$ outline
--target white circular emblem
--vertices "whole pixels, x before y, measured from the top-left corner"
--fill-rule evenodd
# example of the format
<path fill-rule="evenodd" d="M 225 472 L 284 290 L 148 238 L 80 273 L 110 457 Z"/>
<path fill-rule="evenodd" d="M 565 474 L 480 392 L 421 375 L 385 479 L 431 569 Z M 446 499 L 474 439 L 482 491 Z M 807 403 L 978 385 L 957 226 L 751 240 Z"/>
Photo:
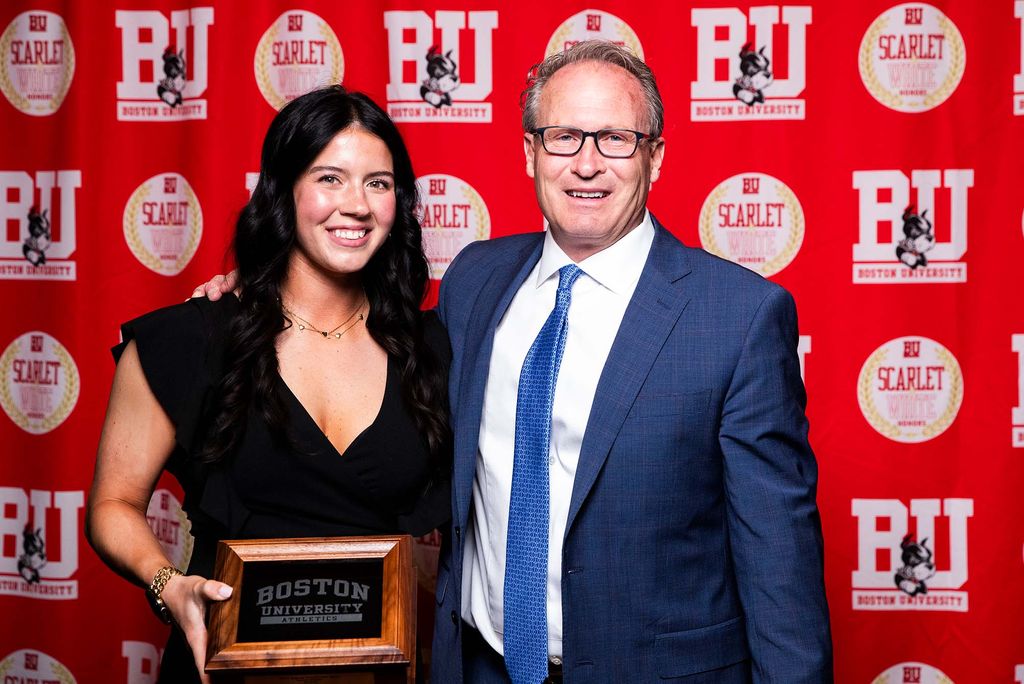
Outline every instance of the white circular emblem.
<path fill-rule="evenodd" d="M 420 202 L 418 216 L 422 229 L 424 249 L 426 253 L 432 279 L 441 279 L 452 260 L 470 242 L 488 239 L 490 235 L 491 223 L 487 207 L 478 192 L 465 181 L 454 176 L 443 174 L 433 174 L 420 177 L 416 180 Z"/>
<path fill-rule="evenodd" d="M 186 570 L 192 553 L 193 539 L 190 533 L 190 523 L 178 500 L 169 490 L 161 488 L 154 491 L 149 503 L 146 515 L 147 521 L 169 560 L 180 570 Z"/>
<path fill-rule="evenodd" d="M 645 56 L 638 37 L 631 27 L 618 17 L 602 10 L 586 9 L 565 20 L 554 32 L 549 40 L 545 53 L 545 58 L 563 51 L 579 42 L 595 39 L 607 40 L 629 49 L 642 60 Z"/>
<path fill-rule="evenodd" d="M 872 684 L 903 684 L 907 682 L 913 682 L 919 684 L 955 684 L 952 680 L 937 668 L 923 663 L 915 662 L 905 662 L 890 667 L 872 681 Z"/>
<path fill-rule="evenodd" d="M 964 391 L 962 373 L 958 362 L 951 352 L 935 341 L 924 337 L 908 336 L 890 340 L 874 351 L 864 363 L 859 374 L 857 395 L 861 411 L 871 426 L 882 435 L 894 441 L 905 443 L 915 443 L 930 440 L 945 431 L 954 421 L 961 405 Z"/>
<path fill-rule="evenodd" d="M 33 331 L 21 335 L 8 345 L 0 357 L 0 405 L 15 424 L 30 434 L 42 434 L 52 431 L 65 420 L 76 406 L 80 390 L 80 376 L 76 365 L 69 351 L 48 333 Z"/>
<path fill-rule="evenodd" d="M 24 113 L 35 116 L 51 115 L 59 109 L 69 89 L 75 70 L 75 52 L 67 27 L 61 16 L 48 11 L 32 10 L 17 15 L 6 28 L 0 39 L 0 89 L 15 108 Z"/>
<path fill-rule="evenodd" d="M 964 41 L 956 25 L 937 8 L 925 3 L 905 3 L 890 8 L 876 18 L 863 37 L 859 52 L 859 70 L 864 85 L 874 98 L 887 107 L 900 112 L 917 113 L 929 110 L 944 102 L 957 88 L 965 69 L 966 53 Z"/>
<path fill-rule="evenodd" d="M 76 684 L 76 680 L 68 668 L 52 657 L 42 652 L 32 649 L 22 649 L 12 652 L 0 662 L 0 681 L 7 682 L 42 682 L 55 681 L 61 684 Z"/>
<path fill-rule="evenodd" d="M 177 275 L 187 266 L 197 250 L 203 231 L 203 214 L 198 200 L 187 180 L 181 174 L 170 172 L 154 176 L 146 181 L 133 192 L 126 205 L 123 217 L 123 229 L 126 242 L 134 255 L 142 264 L 159 274 L 167 276 Z"/>
<path fill-rule="evenodd" d="M 707 197 L 700 212 L 699 232 L 702 245 L 707 251 L 732 261 L 764 276 L 769 276 L 779 272 L 792 262 L 802 245 L 805 225 L 803 211 L 799 201 L 791 189 L 776 178 L 762 173 L 750 172 L 736 175 L 720 183 Z"/>
<path fill-rule="evenodd" d="M 289 10 L 279 16 L 264 33 L 257 46 L 254 61 L 255 76 L 259 88 L 266 101 L 275 109 L 280 109 L 288 102 L 319 87 L 341 84 L 344 72 L 344 57 L 338 38 L 327 22 L 314 13 L 304 10 Z"/>

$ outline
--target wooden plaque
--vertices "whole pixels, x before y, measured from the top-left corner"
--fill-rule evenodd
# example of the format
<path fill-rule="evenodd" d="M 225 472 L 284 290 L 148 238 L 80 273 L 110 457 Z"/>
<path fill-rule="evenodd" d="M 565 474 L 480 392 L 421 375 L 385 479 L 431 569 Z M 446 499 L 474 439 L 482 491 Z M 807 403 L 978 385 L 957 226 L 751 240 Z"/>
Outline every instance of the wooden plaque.
<path fill-rule="evenodd" d="M 351 537 L 241 540 L 220 541 L 218 545 L 214 577 L 235 588 L 230 600 L 210 604 L 208 624 L 209 636 L 206 669 L 211 675 L 233 673 L 235 678 L 216 677 L 215 681 L 302 681 L 292 675 L 311 677 L 308 681 L 369 682 L 415 681 L 416 599 L 415 575 L 412 564 L 412 541 L 410 536 Z"/>

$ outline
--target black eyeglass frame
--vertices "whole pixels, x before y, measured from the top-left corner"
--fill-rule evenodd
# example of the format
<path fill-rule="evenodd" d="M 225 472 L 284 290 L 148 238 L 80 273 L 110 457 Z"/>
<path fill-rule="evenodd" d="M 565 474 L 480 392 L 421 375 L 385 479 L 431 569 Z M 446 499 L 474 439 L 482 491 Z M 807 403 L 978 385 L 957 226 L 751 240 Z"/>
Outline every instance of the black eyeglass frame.
<path fill-rule="evenodd" d="M 587 131 L 574 127 L 562 125 L 553 125 L 535 128 L 529 131 L 533 136 L 539 136 L 542 146 L 546 153 L 556 156 L 570 157 L 574 156 L 580 152 L 588 137 L 593 138 L 598 153 L 607 158 L 620 159 L 631 158 L 639 148 L 641 142 L 645 140 L 655 140 L 656 136 L 629 129 L 619 128 L 611 128 L 594 131 Z M 636 137 L 634 148 L 628 155 L 608 155 L 601 148 L 598 137 L 601 133 L 616 132 L 614 131 L 633 133 Z M 570 131 L 579 131 L 581 134 L 579 147 L 574 152 L 553 152 L 547 148 L 544 137 L 544 132 L 553 129 L 562 129 Z"/>

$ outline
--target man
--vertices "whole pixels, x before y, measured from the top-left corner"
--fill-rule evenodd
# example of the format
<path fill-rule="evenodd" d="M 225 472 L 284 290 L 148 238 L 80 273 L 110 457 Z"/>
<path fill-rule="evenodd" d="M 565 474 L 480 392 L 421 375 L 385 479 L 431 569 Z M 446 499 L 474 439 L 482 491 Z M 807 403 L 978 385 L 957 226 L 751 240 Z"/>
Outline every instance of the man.
<path fill-rule="evenodd" d="M 528 90 L 523 116 L 525 163 L 550 230 L 471 244 L 453 261 L 442 283 L 438 308 L 454 347 L 449 392 L 454 436 L 453 525 L 442 546 L 431 678 L 439 684 L 561 684 L 648 682 L 803 684 L 831 681 L 831 645 L 823 579 L 822 539 L 815 499 L 817 468 L 807 440 L 804 393 L 796 355 L 797 327 L 794 303 L 785 290 L 740 267 L 681 244 L 646 211 L 646 199 L 664 161 L 663 108 L 652 72 L 632 52 L 594 40 L 544 60 Z"/>
<path fill-rule="evenodd" d="M 815 501 L 816 465 L 806 437 L 805 398 L 796 355 L 797 325 L 793 300 L 783 289 L 738 266 L 682 245 L 646 211 L 646 198 L 664 160 L 661 101 L 652 73 L 631 53 L 606 42 L 586 42 L 544 60 L 528 92 L 523 114 L 525 162 L 550 230 L 471 244 L 453 261 L 442 283 L 438 308 L 454 346 L 450 393 L 454 434 L 453 525 L 439 569 L 432 679 L 440 683 L 557 682 L 773 682 L 789 684 L 831 681 L 831 646 L 823 580 L 820 526 Z M 555 387 L 547 419 L 522 414 L 537 395 L 527 370 L 545 335 L 551 325 L 557 350 L 544 357 Z M 529 443 L 541 434 L 542 467 L 527 466 Z M 542 515 L 523 524 L 516 504 Z M 548 562 L 528 549 L 538 537 Z M 523 485 L 516 472 L 542 471 Z"/>

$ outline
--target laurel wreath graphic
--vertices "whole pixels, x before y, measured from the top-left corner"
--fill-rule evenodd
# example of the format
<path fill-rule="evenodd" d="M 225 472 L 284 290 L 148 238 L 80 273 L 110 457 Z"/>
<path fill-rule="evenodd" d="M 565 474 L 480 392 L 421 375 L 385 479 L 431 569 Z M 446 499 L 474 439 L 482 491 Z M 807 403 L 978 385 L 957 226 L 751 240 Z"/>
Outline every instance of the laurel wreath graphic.
<path fill-rule="evenodd" d="M 957 361 L 947 349 L 940 347 L 936 349 L 936 354 L 951 377 L 950 383 L 949 398 L 944 412 L 931 424 L 925 427 L 922 431 L 923 435 L 930 439 L 944 432 L 954 420 L 962 403 L 963 391 L 962 373 Z"/>
<path fill-rule="evenodd" d="M 870 423 L 878 432 L 891 439 L 898 440 L 901 434 L 901 430 L 885 418 L 876 408 L 871 387 L 875 372 L 890 351 L 884 346 L 874 352 L 867 360 L 862 368 L 858 384 L 858 402 L 862 412 Z"/>
<path fill-rule="evenodd" d="M 885 87 L 877 76 L 872 57 L 872 49 L 889 20 L 886 16 L 879 17 L 869 28 L 862 41 L 860 49 L 859 64 L 862 79 L 870 93 L 881 103 L 900 112 L 905 108 L 923 111 L 933 108 L 946 100 L 956 88 L 964 73 L 966 57 L 963 39 L 955 25 L 944 15 L 940 13 L 937 21 L 951 50 L 945 78 L 935 91 L 925 96 L 920 103 L 911 103 Z"/>
<path fill-rule="evenodd" d="M 557 53 L 561 51 L 560 46 L 564 44 L 565 38 L 571 33 L 571 26 L 569 22 L 565 22 L 557 29 L 550 39 L 545 52 L 545 58 Z"/>
<path fill-rule="evenodd" d="M 62 400 L 50 414 L 40 421 L 35 421 L 23 412 L 16 402 L 11 392 L 8 380 L 15 356 L 22 351 L 21 340 L 14 340 L 0 357 L 0 403 L 15 424 L 27 432 L 34 434 L 43 434 L 51 431 L 64 422 L 77 402 L 80 391 L 80 379 L 77 367 L 69 353 L 61 344 L 53 340 L 53 351 L 61 365 L 65 375 L 65 383 Z"/>
<path fill-rule="evenodd" d="M 277 19 L 263 35 L 258 43 L 254 65 L 257 84 L 266 101 L 277 111 L 284 106 L 285 102 L 276 92 L 271 83 L 268 65 L 269 60 L 268 55 L 279 31 Z"/>
<path fill-rule="evenodd" d="M 138 232 L 138 211 L 143 201 L 149 196 L 150 188 L 148 182 L 139 186 L 129 199 L 123 218 L 123 228 L 126 241 L 129 247 L 138 260 L 153 271 L 162 272 L 163 266 L 159 259 L 149 252 L 142 242 Z"/>
<path fill-rule="evenodd" d="M 640 44 L 639 39 L 635 32 L 624 22 L 619 21 L 616 26 L 616 30 L 626 46 L 642 61 L 644 57 L 642 48 Z"/>
<path fill-rule="evenodd" d="M 336 35 L 326 22 L 321 21 L 318 27 L 322 36 L 328 44 L 332 57 L 332 65 L 329 85 L 339 84 L 343 81 L 344 61 L 344 55 L 339 41 Z"/>
<path fill-rule="evenodd" d="M 893 109 L 898 109 L 902 104 L 902 98 L 886 89 L 879 80 L 875 70 L 872 55 L 872 51 L 878 37 L 889 22 L 888 17 L 883 15 L 873 22 L 862 40 L 859 59 L 861 78 L 868 90 L 876 100 Z"/>
<path fill-rule="evenodd" d="M 24 430 L 28 431 L 28 420 L 16 404 L 11 394 L 8 380 L 15 355 L 20 352 L 20 340 L 16 340 L 9 345 L 0 358 L 0 404 L 15 423 Z"/>
<path fill-rule="evenodd" d="M 52 671 L 58 678 L 62 684 L 76 684 L 76 680 L 68 669 L 58 662 L 55 661 L 51 663 Z"/>
<path fill-rule="evenodd" d="M 15 108 L 24 113 L 30 113 L 31 107 L 31 102 L 17 91 L 9 79 L 8 68 L 6 56 L 10 54 L 10 50 L 17 26 L 17 20 L 11 22 L 0 38 L 0 55 L 4 61 L 0 65 L 0 89 Z"/>
<path fill-rule="evenodd" d="M 476 218 L 476 230 L 474 240 L 478 241 L 488 239 L 490 235 L 490 224 L 489 213 L 480 195 L 470 186 L 464 185 L 462 189 L 463 195 L 473 208 Z"/>
<path fill-rule="evenodd" d="M 10 670 L 13 665 L 13 656 L 11 656 L 0 662 L 0 677 L 4 677 L 9 670 Z"/>
<path fill-rule="evenodd" d="M 180 273 L 195 254 L 202 234 L 202 214 L 197 197 L 189 184 L 181 178 L 184 183 L 183 191 L 189 207 L 188 240 L 173 266 L 168 266 L 148 249 L 143 242 L 139 232 L 138 214 L 140 206 L 150 193 L 149 182 L 143 184 L 131 196 L 125 210 L 123 222 L 125 238 L 132 252 L 141 263 L 159 274 L 170 276 Z"/>
<path fill-rule="evenodd" d="M 6 60 L 0 65 L 0 89 L 9 100 L 13 106 L 23 113 L 31 115 L 49 115 L 57 111 L 61 105 L 69 89 L 75 68 L 75 55 L 69 32 L 65 23 L 61 19 L 61 36 L 65 45 L 65 61 L 62 67 L 62 81 L 49 100 L 44 103 L 33 104 L 31 100 L 19 93 L 11 81 Z M 0 38 L 0 55 L 7 56 L 10 52 L 11 44 L 16 34 L 17 18 L 8 27 Z"/>
<path fill-rule="evenodd" d="M 937 21 L 945 36 L 947 45 L 951 45 L 951 52 L 946 76 L 943 82 L 935 91 L 924 98 L 923 105 L 930 109 L 944 102 L 958 86 L 964 72 L 966 59 L 964 42 L 961 35 L 955 25 L 944 15 L 940 14 Z"/>
<path fill-rule="evenodd" d="M 804 217 L 801 205 L 793 192 L 786 186 L 780 182 L 775 185 L 776 194 L 781 198 L 789 213 L 791 224 L 789 228 L 787 241 L 784 247 L 775 257 L 763 264 L 759 271 L 764 276 L 770 276 L 782 270 L 792 261 L 802 244 L 805 232 L 804 225 Z"/>
<path fill-rule="evenodd" d="M 728 183 L 723 183 L 714 189 L 705 201 L 700 214 L 699 234 L 702 245 L 706 251 L 724 258 L 728 258 L 718 245 L 714 233 L 712 223 L 714 212 L 722 198 L 728 190 Z"/>
<path fill-rule="evenodd" d="M 194 539 L 190 531 L 190 524 L 187 515 L 183 509 L 179 507 L 177 511 L 177 517 L 180 527 L 184 534 L 184 541 L 181 555 L 177 564 L 178 569 L 184 572 L 187 568 L 190 561 L 194 543 Z"/>

